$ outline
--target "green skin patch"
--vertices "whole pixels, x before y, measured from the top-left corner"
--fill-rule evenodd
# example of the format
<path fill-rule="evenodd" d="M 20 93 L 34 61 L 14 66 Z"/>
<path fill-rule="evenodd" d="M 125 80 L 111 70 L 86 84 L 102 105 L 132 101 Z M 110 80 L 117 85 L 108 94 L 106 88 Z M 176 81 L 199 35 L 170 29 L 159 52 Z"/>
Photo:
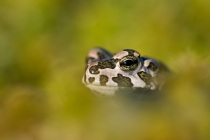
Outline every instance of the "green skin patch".
<path fill-rule="evenodd" d="M 89 77 L 88 79 L 90 83 L 93 83 L 95 80 L 95 78 L 93 77 Z"/>
<path fill-rule="evenodd" d="M 108 76 L 104 75 L 100 75 L 100 84 L 101 86 L 105 86 L 108 81 L 109 77 L 108 79 Z"/>
<path fill-rule="evenodd" d="M 111 60 L 107 60 L 100 62 L 98 62 L 98 65 L 91 66 L 89 70 L 90 73 L 93 74 L 99 74 L 100 73 L 99 69 L 103 69 L 107 68 L 114 69 L 116 67 L 116 63 L 119 61 L 116 59 L 109 59 Z"/>
<path fill-rule="evenodd" d="M 152 79 L 151 75 L 150 75 L 145 72 L 142 71 L 137 73 L 140 78 L 147 84 L 151 84 L 150 83 Z"/>
<path fill-rule="evenodd" d="M 128 77 L 126 77 L 121 74 L 117 74 L 117 77 L 113 77 L 112 80 L 117 83 L 119 87 L 133 87 L 133 83 L 132 83 L 130 78 Z"/>
<path fill-rule="evenodd" d="M 103 69 L 107 68 L 114 69 L 116 66 L 117 61 L 118 63 L 118 59 L 109 59 L 111 60 L 107 60 L 100 62 L 98 62 L 98 68 Z"/>

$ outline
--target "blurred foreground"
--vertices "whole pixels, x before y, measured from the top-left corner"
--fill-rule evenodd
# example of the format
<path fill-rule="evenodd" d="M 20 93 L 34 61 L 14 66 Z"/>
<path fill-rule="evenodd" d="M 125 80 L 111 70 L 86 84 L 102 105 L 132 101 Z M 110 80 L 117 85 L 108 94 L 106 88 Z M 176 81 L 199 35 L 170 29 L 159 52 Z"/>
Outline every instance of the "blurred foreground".
<path fill-rule="evenodd" d="M 193 139 L 204 140 L 210 139 L 210 113 L 209 109 L 210 91 L 210 59 L 209 55 L 210 49 L 210 2 L 203 0 L 184 0 L 170 1 L 162 0 L 158 1 L 154 0 L 148 1 L 144 0 L 100 1 L 92 0 L 88 2 L 84 1 L 57 1 L 41 0 L 33 1 L 19 0 L 15 1 L 9 0 L 2 0 L 0 4 L 0 112 L 0 140 L 55 140 L 59 139 L 66 140 L 126 140 L 130 139 L 157 140 L 189 140 Z M 163 92 L 163 99 L 157 102 L 148 102 L 137 105 L 130 102 L 113 103 L 105 97 L 97 97 L 82 85 L 81 81 L 85 65 L 85 55 L 90 48 L 101 44 L 114 53 L 126 48 L 136 49 L 143 55 L 147 55 L 158 59 L 167 64 L 173 73 Z"/>

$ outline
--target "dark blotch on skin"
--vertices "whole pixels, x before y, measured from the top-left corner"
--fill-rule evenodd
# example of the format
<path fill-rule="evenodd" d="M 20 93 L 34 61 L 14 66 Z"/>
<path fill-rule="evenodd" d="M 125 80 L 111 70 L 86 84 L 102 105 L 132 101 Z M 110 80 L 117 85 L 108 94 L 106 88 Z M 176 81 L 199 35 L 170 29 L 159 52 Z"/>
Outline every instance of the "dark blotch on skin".
<path fill-rule="evenodd" d="M 132 83 L 130 78 L 128 77 L 126 77 L 121 74 L 117 74 L 117 77 L 113 77 L 112 80 L 117 83 L 119 87 L 133 87 L 133 83 Z"/>
<path fill-rule="evenodd" d="M 95 78 L 93 77 L 89 77 L 88 79 L 90 83 L 93 83 L 95 80 Z"/>
<path fill-rule="evenodd" d="M 132 55 L 133 56 L 135 51 L 131 49 L 125 49 L 122 51 L 127 51 L 128 53 L 128 55 Z"/>
<path fill-rule="evenodd" d="M 150 75 L 145 72 L 142 71 L 137 73 L 140 78 L 147 84 L 151 84 L 150 83 L 152 79 L 151 75 Z"/>
<path fill-rule="evenodd" d="M 148 69 L 153 70 L 151 71 L 156 71 L 158 68 L 154 63 L 150 62 L 149 66 L 148 64 Z"/>
<path fill-rule="evenodd" d="M 100 85 L 105 86 L 108 81 L 108 76 L 104 75 L 100 75 Z"/>
<path fill-rule="evenodd" d="M 116 66 L 117 61 L 118 63 L 118 59 L 113 59 L 112 57 L 112 59 L 99 62 L 98 63 L 98 68 L 103 69 L 107 68 L 114 69 Z"/>
<path fill-rule="evenodd" d="M 89 70 L 90 73 L 93 74 L 99 74 L 100 73 L 98 69 L 99 69 L 98 65 L 93 65 L 95 66 L 91 66 Z"/>

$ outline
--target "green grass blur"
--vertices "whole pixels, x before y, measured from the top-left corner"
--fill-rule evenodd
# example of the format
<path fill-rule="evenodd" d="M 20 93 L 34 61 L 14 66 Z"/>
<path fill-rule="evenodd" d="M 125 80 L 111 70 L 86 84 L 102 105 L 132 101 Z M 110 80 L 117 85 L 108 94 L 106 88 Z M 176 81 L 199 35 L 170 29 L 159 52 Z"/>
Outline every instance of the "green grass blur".
<path fill-rule="evenodd" d="M 78 0 L 15 0 L 0 0 L 0 7 L 0 129 L 0 140 L 107 140 L 176 140 L 205 140 L 210 139 L 210 113 L 209 109 L 210 91 L 210 11 L 210 1 L 204 0 L 116 0 L 103 0 L 99 1 L 93 0 L 86 1 Z M 89 49 L 95 46 L 103 46 L 112 52 L 117 52 L 126 48 L 137 49 L 142 55 L 151 56 L 160 60 L 168 65 L 173 74 L 166 86 L 164 99 L 160 103 L 137 107 L 125 105 L 119 108 L 112 104 L 107 107 L 105 99 L 97 97 L 82 85 L 81 81 L 85 66 L 85 56 Z"/>

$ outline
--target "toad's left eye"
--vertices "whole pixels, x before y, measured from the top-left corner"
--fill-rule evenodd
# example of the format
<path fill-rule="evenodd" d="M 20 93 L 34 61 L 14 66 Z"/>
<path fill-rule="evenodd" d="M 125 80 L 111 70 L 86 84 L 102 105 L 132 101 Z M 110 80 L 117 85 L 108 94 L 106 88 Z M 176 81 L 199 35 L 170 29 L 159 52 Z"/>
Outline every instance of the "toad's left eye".
<path fill-rule="evenodd" d="M 124 57 L 120 60 L 120 68 L 124 71 L 135 70 L 137 68 L 138 64 L 138 59 L 134 56 L 129 55 Z"/>

